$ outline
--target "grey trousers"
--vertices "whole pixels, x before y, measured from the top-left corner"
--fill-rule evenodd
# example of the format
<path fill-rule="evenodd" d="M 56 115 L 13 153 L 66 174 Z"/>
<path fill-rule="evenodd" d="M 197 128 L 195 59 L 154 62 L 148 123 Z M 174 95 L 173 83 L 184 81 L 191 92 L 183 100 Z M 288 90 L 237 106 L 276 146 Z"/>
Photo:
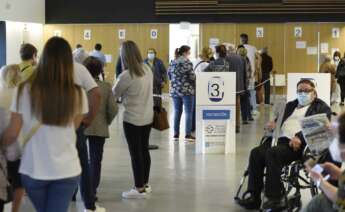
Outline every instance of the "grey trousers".
<path fill-rule="evenodd" d="M 336 212 L 339 211 L 333 208 L 333 203 L 323 194 L 319 194 L 312 199 L 304 209 L 303 212 Z"/>

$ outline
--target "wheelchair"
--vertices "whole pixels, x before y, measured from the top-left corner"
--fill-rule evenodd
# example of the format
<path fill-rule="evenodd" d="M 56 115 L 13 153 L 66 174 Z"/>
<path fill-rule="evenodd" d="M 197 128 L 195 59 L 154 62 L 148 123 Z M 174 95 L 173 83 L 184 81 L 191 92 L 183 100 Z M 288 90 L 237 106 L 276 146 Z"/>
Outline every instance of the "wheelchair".
<path fill-rule="evenodd" d="M 306 148 L 304 152 L 303 159 L 298 161 L 293 162 L 287 166 L 283 167 L 281 175 L 281 182 L 283 183 L 284 191 L 283 191 L 285 202 L 284 207 L 278 211 L 298 212 L 302 209 L 301 190 L 308 189 L 312 197 L 318 194 L 319 190 L 310 178 L 308 172 L 304 168 L 304 162 L 310 158 L 316 159 L 316 156 L 314 155 Z M 243 189 L 249 174 L 249 170 L 245 170 L 244 174 L 242 178 L 238 189 L 234 198 L 235 202 L 237 203 L 241 200 L 247 199 L 251 193 L 249 191 L 245 191 L 241 193 Z M 266 136 L 261 140 L 260 144 L 264 143 L 264 142 L 271 137 Z M 265 210 L 261 209 L 260 211 L 273 211 L 271 210 Z"/>

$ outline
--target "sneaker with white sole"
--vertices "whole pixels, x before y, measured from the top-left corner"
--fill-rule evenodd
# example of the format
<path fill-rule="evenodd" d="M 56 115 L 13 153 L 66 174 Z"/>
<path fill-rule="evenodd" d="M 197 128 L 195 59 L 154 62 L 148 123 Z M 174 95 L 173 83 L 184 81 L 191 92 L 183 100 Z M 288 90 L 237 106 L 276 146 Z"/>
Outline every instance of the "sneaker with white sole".
<path fill-rule="evenodd" d="M 84 212 L 106 212 L 106 209 L 97 205 L 96 204 L 96 209 L 94 210 L 85 209 Z"/>
<path fill-rule="evenodd" d="M 145 191 L 147 194 L 152 193 L 152 187 L 150 185 L 146 185 L 145 187 Z"/>
<path fill-rule="evenodd" d="M 136 189 L 132 189 L 128 191 L 122 193 L 122 197 L 126 199 L 145 199 L 147 197 L 147 193 L 145 192 L 140 193 L 142 192 L 140 192 Z"/>

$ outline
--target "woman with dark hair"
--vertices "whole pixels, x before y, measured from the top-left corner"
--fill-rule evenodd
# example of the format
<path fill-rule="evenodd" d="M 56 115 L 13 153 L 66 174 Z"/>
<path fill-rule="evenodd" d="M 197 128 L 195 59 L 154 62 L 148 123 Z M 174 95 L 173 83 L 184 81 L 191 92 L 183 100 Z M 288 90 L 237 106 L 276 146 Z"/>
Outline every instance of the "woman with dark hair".
<path fill-rule="evenodd" d="M 171 82 L 170 90 L 170 94 L 173 100 L 174 110 L 174 135 L 173 139 L 177 141 L 180 136 L 180 122 L 182 114 L 184 107 L 185 115 L 185 140 L 190 142 L 194 142 L 195 140 L 194 136 L 192 136 L 193 114 L 193 110 L 195 90 L 195 75 L 193 69 L 193 63 L 189 60 L 190 52 L 190 47 L 184 45 L 179 48 L 178 53 L 179 57 L 173 62 L 169 69 L 169 74 Z"/>
<path fill-rule="evenodd" d="M 149 185 L 149 181 L 151 162 L 149 150 L 149 140 L 153 118 L 153 74 L 149 66 L 146 65 L 143 60 L 137 45 L 132 41 L 127 41 L 122 44 L 120 55 L 124 70 L 120 75 L 113 88 L 113 92 L 116 98 L 122 98 L 124 107 L 123 124 L 124 132 L 128 145 L 132 163 L 132 167 L 134 175 L 135 185 L 133 189 L 122 193 L 122 198 L 135 199 L 146 198 L 147 193 L 151 193 L 152 189 Z"/>
<path fill-rule="evenodd" d="M 343 58 L 341 58 L 336 70 L 336 74 L 335 76 L 340 87 L 340 93 L 341 99 L 340 106 L 344 106 L 345 96 L 345 53 Z"/>
<path fill-rule="evenodd" d="M 15 93 L 11 109 L 12 113 L 9 126 L 5 132 L 1 142 L 5 145 L 11 144 L 16 141 L 21 130 L 27 141 L 24 147 L 20 168 L 20 172 L 22 175 L 22 182 L 31 201 L 38 212 L 67 212 L 69 203 L 78 184 L 81 171 L 80 163 L 76 147 L 76 137 L 75 130 L 80 124 L 84 114 L 88 113 L 88 106 L 86 94 L 74 81 L 74 68 L 71 48 L 67 41 L 62 38 L 54 37 L 47 41 L 38 65 L 34 73 L 30 79 L 19 86 Z"/>
<path fill-rule="evenodd" d="M 83 64 L 88 70 L 92 76 L 95 80 L 99 87 L 101 92 L 101 101 L 98 114 L 97 115 L 91 124 L 84 132 L 88 139 L 89 148 L 91 173 L 93 177 L 93 190 L 95 193 L 95 198 L 96 196 L 98 187 L 100 183 L 101 177 L 101 171 L 103 155 L 104 146 L 106 138 L 109 138 L 109 126 L 112 122 L 116 115 L 118 111 L 118 109 L 115 98 L 112 94 L 112 88 L 110 83 L 106 82 L 100 80 L 100 76 L 103 72 L 103 66 L 100 60 L 91 56 L 86 58 Z"/>

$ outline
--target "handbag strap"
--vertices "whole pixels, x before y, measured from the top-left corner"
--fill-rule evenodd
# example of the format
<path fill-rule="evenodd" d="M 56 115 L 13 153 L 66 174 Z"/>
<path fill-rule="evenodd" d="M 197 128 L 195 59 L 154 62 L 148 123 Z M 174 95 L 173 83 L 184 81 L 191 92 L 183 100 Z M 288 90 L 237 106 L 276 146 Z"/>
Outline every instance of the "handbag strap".
<path fill-rule="evenodd" d="M 31 129 L 25 137 L 24 135 L 23 142 L 23 147 L 27 146 L 26 145 L 35 134 L 38 131 L 42 124 L 40 123 L 42 122 L 37 122 Z"/>

